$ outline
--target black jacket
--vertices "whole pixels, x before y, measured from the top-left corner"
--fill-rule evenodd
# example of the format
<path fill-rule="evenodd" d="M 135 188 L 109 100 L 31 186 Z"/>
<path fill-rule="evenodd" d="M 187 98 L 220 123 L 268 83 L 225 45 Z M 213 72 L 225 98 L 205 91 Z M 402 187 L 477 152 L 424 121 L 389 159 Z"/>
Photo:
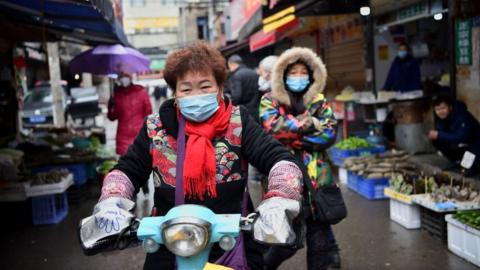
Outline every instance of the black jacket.
<path fill-rule="evenodd" d="M 217 213 L 230 213 L 240 212 L 240 203 L 244 182 L 246 178 L 246 169 L 243 162 L 247 161 L 256 167 L 262 173 L 267 175 L 275 163 L 285 160 L 297 163 L 294 158 L 284 146 L 267 134 L 263 130 L 250 116 L 244 107 L 234 108 L 232 112 L 237 111 L 241 120 L 241 134 L 238 134 L 242 143 L 238 145 L 230 138 L 218 138 L 214 141 L 217 157 L 217 199 L 206 198 L 203 202 L 191 199 L 186 199 L 186 203 L 193 203 L 205 205 Z M 125 155 L 121 157 L 118 164 L 115 168 L 120 170 L 127 175 L 137 191 L 145 184 L 152 170 L 161 182 L 155 190 L 155 205 L 161 216 L 174 206 L 174 180 L 171 175 L 162 175 L 162 171 L 158 169 L 156 165 L 166 166 L 166 162 L 155 164 L 157 157 L 152 150 L 156 147 L 160 149 L 163 154 L 170 154 L 167 161 L 176 159 L 171 156 L 176 156 L 176 141 L 178 126 L 176 111 L 173 100 L 168 100 L 160 107 L 160 119 L 162 123 L 162 128 L 156 128 L 155 134 L 152 135 L 152 128 L 147 126 L 152 124 L 151 119 L 159 115 L 153 115 L 147 118 L 146 122 Z M 165 141 L 155 142 L 151 138 L 158 138 L 158 134 L 165 134 Z M 223 164 L 224 156 L 219 155 L 219 151 L 228 155 L 229 165 Z M 237 159 L 229 158 L 236 155 Z"/>
<path fill-rule="evenodd" d="M 261 96 L 258 90 L 258 75 L 252 70 L 244 66 L 241 66 L 231 74 L 228 81 L 226 92 L 227 95 L 230 95 L 233 105 L 244 105 L 247 109 L 250 114 L 255 120 L 255 121 L 259 122 L 259 116 L 258 109 Z"/>

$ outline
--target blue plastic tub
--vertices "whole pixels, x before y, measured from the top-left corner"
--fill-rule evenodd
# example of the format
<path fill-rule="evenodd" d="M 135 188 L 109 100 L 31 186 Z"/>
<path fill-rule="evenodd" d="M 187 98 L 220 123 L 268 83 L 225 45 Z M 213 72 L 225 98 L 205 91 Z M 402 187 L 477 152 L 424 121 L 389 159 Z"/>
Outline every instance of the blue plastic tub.
<path fill-rule="evenodd" d="M 358 181 L 357 192 L 364 197 L 370 200 L 384 199 L 388 199 L 389 198 L 384 195 L 384 189 L 389 186 L 389 179 L 387 178 L 373 179 L 363 179 L 361 176 L 360 178 L 356 180 Z"/>
<path fill-rule="evenodd" d="M 343 164 L 344 159 L 358 155 L 358 151 L 356 149 L 350 150 L 342 150 L 335 147 L 332 147 L 330 153 L 330 157 L 335 165 L 340 166 Z"/>
<path fill-rule="evenodd" d="M 356 192 L 358 192 L 358 181 L 360 176 L 350 171 L 348 171 L 347 176 L 347 187 Z"/>
<path fill-rule="evenodd" d="M 74 185 L 81 185 L 86 183 L 88 177 L 87 176 L 87 169 L 85 164 L 65 164 L 61 165 L 58 165 L 44 166 L 33 168 L 32 169 L 32 173 L 48 172 L 49 171 L 56 169 L 66 169 L 70 171 L 73 175 L 74 179 Z"/>
<path fill-rule="evenodd" d="M 384 153 L 386 151 L 386 147 L 382 145 L 375 145 L 375 146 L 371 148 L 371 153 L 374 154 Z"/>
<path fill-rule="evenodd" d="M 67 196 L 65 192 L 60 194 L 55 194 L 42 196 L 32 197 L 32 219 L 34 225 L 57 224 L 63 220 L 67 216 L 68 212 Z"/>

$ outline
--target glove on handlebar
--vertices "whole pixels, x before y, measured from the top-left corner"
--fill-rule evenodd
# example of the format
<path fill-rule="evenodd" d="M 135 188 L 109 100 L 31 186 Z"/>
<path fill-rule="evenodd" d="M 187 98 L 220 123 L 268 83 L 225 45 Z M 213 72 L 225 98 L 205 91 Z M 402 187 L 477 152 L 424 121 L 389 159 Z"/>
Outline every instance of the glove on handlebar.
<path fill-rule="evenodd" d="M 301 204 L 299 201 L 295 200 L 278 197 L 272 197 L 262 202 L 257 209 L 259 215 L 253 225 L 253 236 L 255 240 L 269 244 L 276 244 L 287 245 L 294 244 L 296 237 L 292 227 L 292 221 L 299 215 L 301 208 Z"/>
<path fill-rule="evenodd" d="M 132 201 L 125 198 L 117 197 L 110 197 L 100 202 L 95 205 L 93 215 L 82 220 L 80 226 L 80 240 L 85 248 L 91 248 L 99 241 L 107 237 L 118 234 L 130 225 L 132 220 L 135 217 L 130 212 L 134 207 L 135 203 Z"/>

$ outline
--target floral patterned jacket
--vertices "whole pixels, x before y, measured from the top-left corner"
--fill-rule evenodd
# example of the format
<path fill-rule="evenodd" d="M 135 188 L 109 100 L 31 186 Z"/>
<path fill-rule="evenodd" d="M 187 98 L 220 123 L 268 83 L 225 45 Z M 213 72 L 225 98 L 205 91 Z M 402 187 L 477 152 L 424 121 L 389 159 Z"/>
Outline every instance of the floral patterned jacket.
<path fill-rule="evenodd" d="M 337 122 L 329 105 L 323 94 L 327 76 L 326 68 L 320 58 L 312 50 L 305 48 L 292 48 L 282 54 L 273 69 L 272 78 L 272 91 L 262 97 L 260 105 L 260 118 L 262 125 L 266 131 L 281 142 L 295 154 L 305 166 L 309 176 L 314 186 L 333 184 L 333 178 L 326 151 L 335 141 L 337 133 Z M 299 61 L 305 63 L 311 71 L 311 83 L 303 96 L 303 102 L 306 108 L 305 112 L 295 116 L 290 112 L 291 104 L 288 92 L 284 84 L 284 75 L 288 66 Z"/>
<path fill-rule="evenodd" d="M 255 166 L 262 172 L 267 174 L 277 162 L 286 161 L 297 163 L 295 159 L 284 146 L 263 131 L 261 127 L 255 122 L 244 107 L 233 106 L 229 128 L 223 136 L 215 138 L 213 142 L 215 150 L 217 163 L 216 168 L 217 198 L 207 198 L 203 201 L 187 198 L 185 203 L 189 203 L 205 205 L 216 213 L 240 213 L 240 206 L 247 177 L 247 161 Z M 143 186 L 153 171 L 155 189 L 154 202 L 158 215 L 163 215 L 174 206 L 175 197 L 177 142 L 178 125 L 175 106 L 172 100 L 166 100 L 162 106 L 159 113 L 148 116 L 142 129 L 138 135 L 133 145 L 129 147 L 127 154 L 121 157 L 118 164 L 115 168 L 126 174 L 136 190 Z M 188 169 L 188 164 L 183 165 Z"/>

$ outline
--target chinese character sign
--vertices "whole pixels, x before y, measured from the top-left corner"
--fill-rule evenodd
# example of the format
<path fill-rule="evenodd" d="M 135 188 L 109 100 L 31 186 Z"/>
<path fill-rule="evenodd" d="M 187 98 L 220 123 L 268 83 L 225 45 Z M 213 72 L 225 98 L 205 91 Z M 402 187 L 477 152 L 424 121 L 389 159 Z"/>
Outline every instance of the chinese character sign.
<path fill-rule="evenodd" d="M 471 41 L 472 33 L 472 29 L 471 20 L 463 20 L 461 21 L 457 21 L 456 26 L 456 41 L 455 39 L 456 45 L 456 61 L 457 65 L 472 65 L 472 39 Z"/>

